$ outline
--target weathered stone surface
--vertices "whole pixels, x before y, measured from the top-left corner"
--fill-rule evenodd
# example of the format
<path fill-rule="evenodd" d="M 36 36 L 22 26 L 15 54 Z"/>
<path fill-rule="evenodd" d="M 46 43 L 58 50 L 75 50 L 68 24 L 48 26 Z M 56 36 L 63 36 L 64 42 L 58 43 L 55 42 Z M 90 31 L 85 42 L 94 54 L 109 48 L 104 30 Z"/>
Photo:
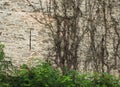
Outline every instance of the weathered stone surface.
<path fill-rule="evenodd" d="M 39 0 L 29 0 L 31 4 L 35 6 L 35 10 L 27 1 L 28 0 L 0 0 L 0 42 L 4 43 L 5 45 L 5 50 L 6 56 L 11 58 L 14 65 L 19 66 L 23 64 L 23 63 L 27 63 L 29 66 L 34 65 L 39 61 L 37 59 L 45 59 L 48 51 L 48 47 L 51 47 L 51 42 L 50 44 L 51 39 L 49 35 L 50 33 L 50 31 L 43 25 L 39 23 L 33 18 L 32 19 L 31 15 L 36 17 L 40 19 L 43 22 L 45 22 L 41 13 L 37 12 L 40 8 L 40 4 Z M 88 34 L 85 34 L 85 38 L 82 40 L 81 41 L 79 45 L 80 46 L 78 54 L 80 58 L 79 62 L 82 63 L 79 65 L 80 69 L 83 69 L 83 64 L 84 66 L 83 60 L 90 56 L 88 56 L 90 50 L 89 49 L 91 40 L 90 42 L 89 32 Z M 109 35 L 109 43 L 107 44 L 108 52 L 110 53 L 109 58 L 109 59 L 112 63 L 111 58 L 111 54 L 113 54 L 113 41 L 114 33 L 111 33 L 111 38 Z M 95 37 L 95 41 L 96 40 L 100 41 L 101 39 L 102 34 L 104 33 L 104 29 L 102 28 L 97 27 L 96 33 L 97 31 L 98 35 L 98 36 Z M 112 16 L 116 18 L 116 19 L 120 19 L 119 16 L 120 18 L 119 8 L 116 8 L 115 12 L 114 10 Z M 80 27 L 84 26 L 83 22 L 84 18 L 82 19 L 81 17 L 80 26 Z M 91 65 L 87 65 L 91 67 L 89 67 L 89 71 L 93 70 Z M 31 32 L 31 47 L 30 44 L 30 30 Z M 42 0 L 43 2 L 43 6 L 45 6 L 44 1 L 46 1 L 47 0 Z M 84 9 L 80 9 L 84 12 L 85 11 L 85 7 L 82 8 Z M 113 29 L 110 29 L 109 32 L 113 32 Z M 83 31 L 81 31 L 80 33 L 82 36 Z M 119 64 L 120 60 L 116 62 L 118 62 Z M 85 4 L 84 1 L 83 4 Z M 45 14 L 44 16 L 46 17 Z M 120 49 L 118 49 L 119 50 L 120 52 Z M 117 13 L 118 11 L 118 15 Z"/>
<path fill-rule="evenodd" d="M 47 41 L 49 38 L 48 34 L 46 32 L 48 31 L 47 28 L 44 27 L 44 25 L 39 24 L 36 20 L 31 17 L 31 15 L 37 16 L 39 17 L 42 15 L 39 13 L 33 13 L 33 8 L 29 6 L 29 2 L 28 4 L 27 0 L 0 0 L 0 42 L 1 42 L 6 45 L 4 50 L 6 54 L 6 56 L 11 58 L 14 64 L 18 66 L 24 63 L 28 63 L 31 59 L 31 58 L 35 57 L 39 59 L 43 59 L 44 57 L 42 56 L 48 52 L 46 50 L 48 46 L 48 41 Z M 31 3 L 35 5 L 37 7 L 39 4 L 38 0 L 31 0 Z M 31 50 L 30 47 L 30 28 L 31 30 Z"/>

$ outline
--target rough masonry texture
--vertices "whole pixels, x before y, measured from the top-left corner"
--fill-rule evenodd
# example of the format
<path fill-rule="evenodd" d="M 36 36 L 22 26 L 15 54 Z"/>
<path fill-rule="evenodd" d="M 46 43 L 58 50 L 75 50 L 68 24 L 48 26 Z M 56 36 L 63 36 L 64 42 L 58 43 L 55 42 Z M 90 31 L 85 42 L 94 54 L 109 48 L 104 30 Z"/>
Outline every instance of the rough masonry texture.
<path fill-rule="evenodd" d="M 1 42 L 5 45 L 5 49 L 4 49 L 6 56 L 7 57 L 11 58 L 11 59 L 13 63 L 14 64 L 18 66 L 24 63 L 28 63 L 32 64 L 33 61 L 37 59 L 43 59 L 47 53 L 47 48 L 48 50 L 49 43 L 48 39 L 50 39 L 48 35 L 49 30 L 43 25 L 38 23 L 35 19 L 31 17 L 31 15 L 40 17 L 42 15 L 40 14 L 33 13 L 33 10 L 26 1 L 27 0 L 0 0 L 0 42 Z M 33 2 L 31 2 L 37 6 L 38 2 L 35 2 L 35 0 L 33 0 Z M 37 1 L 39 0 L 36 0 Z"/>
<path fill-rule="evenodd" d="M 39 58 L 41 60 L 47 58 L 48 50 L 48 48 L 52 46 L 50 41 L 52 40 L 49 29 L 43 25 L 39 23 L 32 17 L 35 17 L 39 19 L 45 21 L 41 18 L 43 18 L 43 14 L 38 12 L 39 9 L 41 9 L 39 0 L 30 0 L 30 3 L 26 1 L 29 1 L 27 0 L 0 0 L 0 42 L 1 42 L 5 45 L 5 49 L 4 50 L 7 58 L 11 59 L 14 65 L 19 66 L 23 64 L 24 63 L 28 64 L 30 66 L 37 63 Z M 88 58 L 89 61 L 90 55 L 90 49 L 89 49 L 91 41 L 90 40 L 90 33 L 86 33 L 84 39 L 82 39 L 79 45 L 80 46 L 78 55 L 80 59 L 79 61 L 80 63 L 80 67 L 83 68 L 84 64 L 84 62 L 83 61 Z M 109 37 L 108 35 L 108 41 L 107 46 L 109 55 L 108 60 L 110 60 L 110 64 L 114 63 L 113 62 L 112 59 L 114 51 L 113 48 L 113 37 L 115 40 L 118 39 L 114 34 L 115 33 L 114 29 L 110 28 L 109 31 L 111 33 Z M 103 34 L 104 34 L 104 28 L 98 25 L 98 26 L 96 29 L 97 35 L 96 33 L 95 40 L 99 42 L 100 42 L 101 39 Z M 119 5 L 118 5 L 117 9 L 114 5 L 115 12 L 114 10 L 112 16 L 116 18 L 116 19 L 120 19 L 120 15 L 119 10 L 120 12 Z M 86 23 L 83 17 L 80 23 L 80 24 L 81 33 L 80 31 L 81 36 L 83 32 L 82 30 L 82 28 Z M 33 9 L 33 7 L 29 4 L 31 3 L 37 9 Z M 120 58 L 117 62 L 118 66 L 120 65 Z M 46 1 L 47 0 L 42 0 L 43 2 L 43 6 L 46 6 L 44 1 Z M 118 26 L 118 32 L 120 32 L 120 26 Z M 98 44 L 98 48 L 100 48 L 100 43 L 95 43 Z M 82 11 L 84 12 L 85 7 L 83 7 Z M 94 20 L 95 23 L 100 23 L 96 21 L 98 20 Z M 111 21 L 109 25 L 113 25 Z M 93 66 L 89 64 L 90 68 L 89 69 Z M 95 18 L 98 19 L 97 15 Z M 120 53 L 120 48 L 118 50 Z M 118 3 L 116 4 L 119 4 L 119 0 Z M 83 4 L 85 4 L 84 1 Z M 96 9 L 93 10 L 96 11 Z M 99 49 L 96 50 L 99 51 Z M 93 16 L 95 15 L 94 13 Z"/>

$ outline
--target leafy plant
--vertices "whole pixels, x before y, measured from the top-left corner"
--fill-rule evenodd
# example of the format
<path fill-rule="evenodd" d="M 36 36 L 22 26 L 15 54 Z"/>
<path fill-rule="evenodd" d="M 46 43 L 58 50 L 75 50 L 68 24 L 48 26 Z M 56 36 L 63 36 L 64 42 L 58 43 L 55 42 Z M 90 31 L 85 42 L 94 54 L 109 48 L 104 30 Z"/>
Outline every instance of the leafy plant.
<path fill-rule="evenodd" d="M 98 74 L 96 74 L 96 73 L 92 75 L 90 74 L 82 74 L 77 71 L 74 70 L 66 72 L 66 74 L 62 74 L 58 69 L 53 68 L 50 64 L 45 62 L 35 67 L 31 67 L 30 69 L 27 65 L 20 66 L 22 67 L 20 69 L 16 71 L 17 73 L 13 75 L 10 75 L 6 76 L 5 74 L 1 73 L 0 76 L 0 87 L 120 87 L 120 79 L 106 73 Z"/>

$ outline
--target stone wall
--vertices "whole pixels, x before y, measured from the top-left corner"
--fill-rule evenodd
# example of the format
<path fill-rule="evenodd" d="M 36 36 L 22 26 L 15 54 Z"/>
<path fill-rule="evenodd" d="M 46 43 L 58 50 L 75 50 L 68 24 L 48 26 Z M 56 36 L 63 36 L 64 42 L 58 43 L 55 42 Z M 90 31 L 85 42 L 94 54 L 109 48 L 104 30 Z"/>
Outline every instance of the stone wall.
<path fill-rule="evenodd" d="M 36 59 L 42 59 L 46 58 L 46 54 L 48 53 L 48 47 L 51 47 L 51 42 L 50 44 L 51 39 L 49 35 L 50 31 L 43 25 L 39 23 L 30 15 L 35 16 L 41 20 L 41 22 L 43 17 L 42 13 L 40 13 L 36 12 L 40 9 L 40 4 L 39 0 L 30 0 L 32 5 L 34 5 L 36 9 L 35 9 L 31 6 L 27 0 L 0 0 L 0 43 L 1 41 L 4 45 L 5 43 L 5 51 L 6 57 L 11 58 L 12 62 L 17 66 L 22 65 L 20 64 L 26 63 L 30 65 L 37 64 L 35 63 L 39 60 Z M 80 46 L 78 55 L 79 55 L 80 68 L 83 69 L 84 65 L 84 62 L 82 62 L 88 58 L 88 60 L 92 60 L 90 55 L 90 34 L 89 32 L 83 36 L 85 36 L 85 38 L 80 42 L 79 46 Z M 114 52 L 113 41 L 113 37 L 116 41 L 118 38 L 117 36 L 116 38 L 115 32 L 113 28 L 110 28 L 109 30 L 110 34 L 108 37 L 108 42 L 107 44 L 109 56 L 108 59 L 110 62 L 110 66 L 114 60 L 113 57 L 114 59 L 113 50 Z M 99 42 L 100 42 L 101 39 L 104 31 L 104 28 L 100 25 L 102 25 L 102 23 L 97 26 L 96 29 L 96 31 L 97 33 L 95 37 L 95 40 Z M 114 10 L 112 14 L 113 17 L 119 20 L 120 18 L 119 14 L 120 16 L 119 10 L 120 12 L 119 6 L 119 2 L 116 8 L 116 6 L 113 6 Z M 80 23 L 80 28 L 81 30 L 80 34 L 82 35 L 83 31 L 82 33 L 82 30 L 85 30 L 81 28 L 87 24 L 87 23 L 83 21 L 87 21 L 87 20 L 83 18 Z M 92 66 L 91 63 L 87 65 L 89 69 L 89 71 L 93 68 L 93 64 Z M 98 22 L 97 21 L 98 17 L 96 16 L 95 15 L 96 20 L 93 21 L 96 23 L 100 23 Z M 118 59 L 118 67 L 120 64 L 120 59 Z M 46 1 L 47 0 L 42 0 L 43 2 L 43 6 L 45 6 L 44 1 Z M 110 21 L 109 26 L 113 27 L 111 22 Z M 100 44 L 101 43 L 96 43 L 96 46 L 99 46 Z M 83 6 L 84 9 L 81 10 L 84 12 L 85 7 Z M 118 26 L 119 31 L 120 33 L 120 26 Z M 113 5 L 116 5 L 116 3 L 113 3 Z M 118 50 L 120 53 L 120 48 Z M 95 11 L 96 11 L 96 9 L 92 10 Z M 30 42 L 30 38 L 31 36 L 31 40 Z M 84 1 L 83 4 L 85 4 Z M 120 25 L 119 22 L 118 25 Z"/>
<path fill-rule="evenodd" d="M 39 13 L 33 13 L 33 10 L 26 1 L 27 0 L 0 0 L 0 35 L 0 42 L 1 42 L 5 45 L 5 49 L 4 49 L 6 56 L 7 57 L 11 58 L 14 64 L 19 66 L 20 65 L 24 63 L 28 63 L 32 64 L 32 63 L 31 59 L 36 60 L 36 58 L 41 59 L 43 59 L 47 53 L 47 51 L 46 51 L 49 45 L 49 40 L 48 42 L 49 37 L 48 34 L 49 30 L 46 30 L 48 29 L 43 26 L 45 25 L 40 24 L 33 18 L 30 16 L 32 15 L 40 17 L 43 16 Z M 40 3 L 36 2 L 39 0 L 32 0 L 34 2 L 31 2 L 37 6 Z M 30 46 L 30 30 L 31 32 L 31 49 Z"/>

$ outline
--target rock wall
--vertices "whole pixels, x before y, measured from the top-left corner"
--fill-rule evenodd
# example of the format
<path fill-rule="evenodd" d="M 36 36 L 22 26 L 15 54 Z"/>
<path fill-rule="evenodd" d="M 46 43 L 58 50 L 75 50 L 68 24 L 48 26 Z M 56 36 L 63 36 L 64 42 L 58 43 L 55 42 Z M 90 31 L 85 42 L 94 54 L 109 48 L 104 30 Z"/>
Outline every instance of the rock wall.
<path fill-rule="evenodd" d="M 47 32 L 49 32 L 49 30 L 46 30 L 48 29 L 43 26 L 45 25 L 40 24 L 33 18 L 30 16 L 32 15 L 36 16 L 41 17 L 41 15 L 42 14 L 38 13 L 39 14 L 33 13 L 33 9 L 29 6 L 28 2 L 25 1 L 27 0 L 0 0 L 0 42 L 1 42 L 5 45 L 5 49 L 4 49 L 6 56 L 7 57 L 12 58 L 10 59 L 14 62 L 12 63 L 18 66 L 24 63 L 28 63 L 32 64 L 32 59 L 37 61 L 36 58 L 41 59 L 43 59 L 47 53 L 47 51 L 46 51 L 49 45 L 49 43 L 48 39 L 50 39 Z M 32 4 L 35 4 L 36 6 L 40 3 L 36 2 L 39 0 L 31 0 L 33 1 Z M 31 42 L 30 40 L 31 37 Z M 31 48 L 30 46 L 31 43 Z"/>
<path fill-rule="evenodd" d="M 38 59 L 43 60 L 48 52 L 48 47 L 51 47 L 51 43 L 50 42 L 51 38 L 49 35 L 50 31 L 43 25 L 39 23 L 31 16 L 35 16 L 38 18 L 42 21 L 43 16 L 42 13 L 37 13 L 37 12 L 40 8 L 40 4 L 39 0 L 29 0 L 31 1 L 29 4 L 28 0 L 0 0 L 0 43 L 1 41 L 4 45 L 5 43 L 5 51 L 6 57 L 7 57 L 11 59 L 14 65 L 19 66 L 24 63 L 30 64 L 29 65 L 29 66 L 37 63 L 35 62 L 38 62 Z M 90 55 L 92 55 L 90 51 L 91 51 L 90 46 L 91 41 L 90 38 L 90 34 L 89 32 L 83 36 L 85 37 L 85 38 L 81 40 L 80 44 L 78 45 L 80 46 L 78 55 L 80 60 L 79 59 L 80 64 L 79 68 L 83 69 L 84 65 L 84 60 L 88 60 L 89 64 L 87 64 L 88 70 L 89 71 L 93 69 L 94 65 L 92 65 L 92 60 Z M 109 55 L 108 60 L 110 67 L 114 62 L 114 54 L 113 39 L 117 41 L 118 37 L 115 34 L 115 32 L 113 28 L 111 28 L 112 22 L 110 21 L 108 25 L 110 26 L 109 29 L 109 33 L 110 33 L 107 38 L 107 46 Z M 104 34 L 104 29 L 102 26 L 104 25 L 102 23 L 98 24 L 94 24 L 99 26 L 96 27 L 96 31 L 97 33 L 95 37 L 96 42 L 100 42 L 103 34 Z M 117 8 L 116 6 L 111 7 L 116 11 L 113 11 L 112 15 L 114 18 L 119 20 L 120 18 L 119 14 L 120 16 L 119 10 L 120 12 L 119 5 L 119 1 L 116 0 L 117 3 L 118 2 Z M 81 30 L 80 34 L 82 35 L 83 26 L 86 26 L 87 23 L 82 21 L 87 21 L 87 20 L 83 18 L 80 23 Z M 99 46 L 97 50 L 98 52 L 99 53 L 101 43 L 96 43 L 96 46 Z M 120 59 L 118 59 L 117 61 L 117 65 L 119 68 L 120 63 Z M 96 20 L 93 21 L 96 23 L 100 23 L 98 22 L 97 21 L 98 17 L 96 16 L 95 15 Z M 42 0 L 43 2 L 43 6 L 45 6 L 44 1 L 46 1 L 47 0 Z M 120 32 L 120 26 L 118 26 L 118 32 Z M 83 11 L 84 12 L 85 7 L 83 6 L 82 12 Z M 35 9 L 31 6 L 34 5 L 36 9 Z M 116 69 L 115 74 L 118 70 L 116 67 L 115 71 Z M 112 4 L 115 5 L 117 4 L 113 2 Z M 95 8 L 93 11 L 96 12 L 97 12 Z M 120 47 L 117 48 L 119 48 L 118 50 L 120 53 Z M 83 4 L 85 4 L 84 1 Z"/>

